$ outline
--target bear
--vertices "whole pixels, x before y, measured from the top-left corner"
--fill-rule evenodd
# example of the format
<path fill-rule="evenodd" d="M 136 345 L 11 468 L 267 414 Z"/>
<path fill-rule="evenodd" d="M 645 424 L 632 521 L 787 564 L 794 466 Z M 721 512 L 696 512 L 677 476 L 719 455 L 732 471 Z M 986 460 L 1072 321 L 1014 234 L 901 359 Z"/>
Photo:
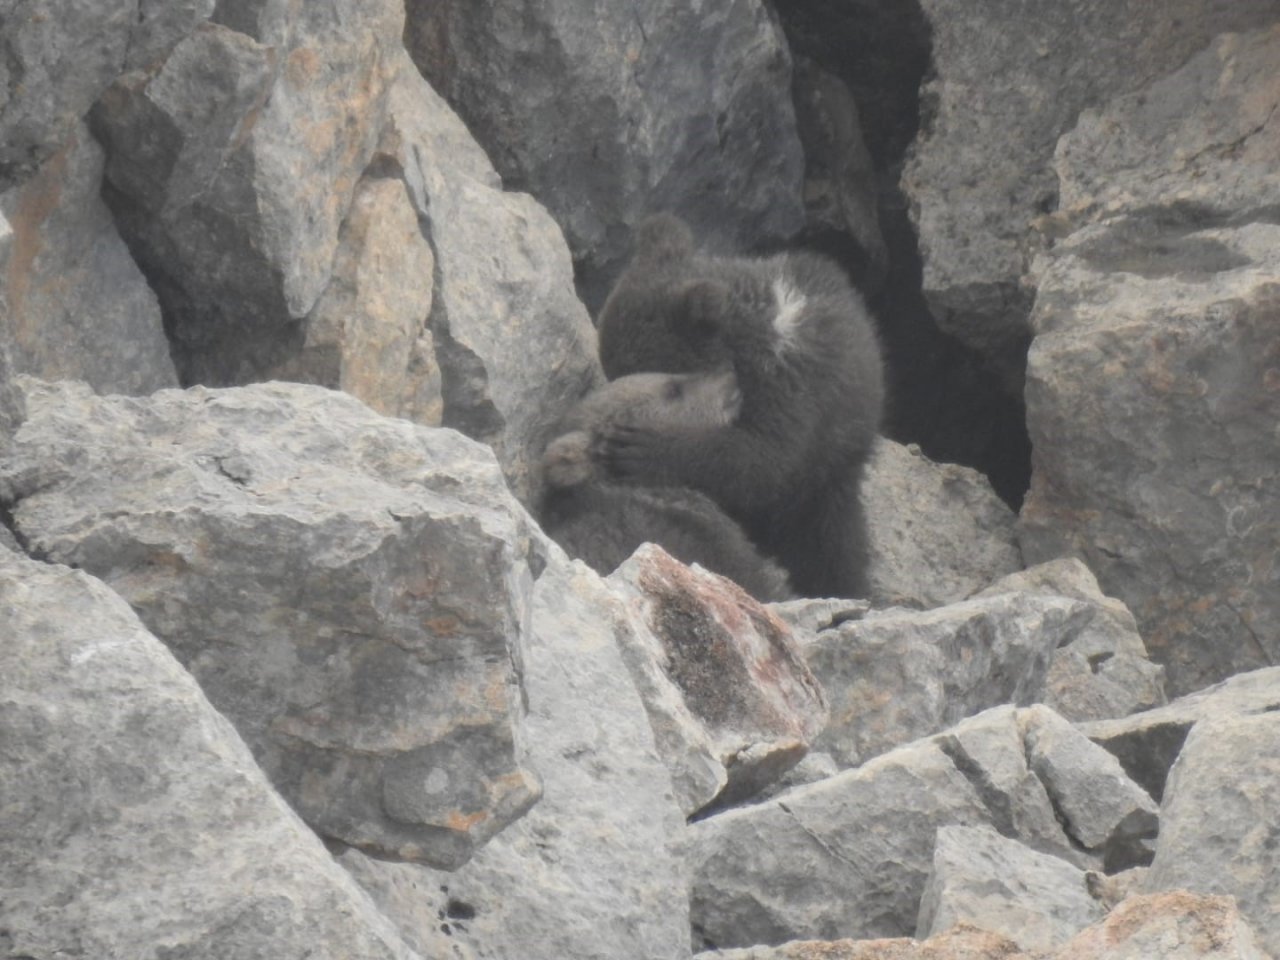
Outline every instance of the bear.
<path fill-rule="evenodd" d="M 734 415 L 721 423 L 615 421 L 606 425 L 591 453 L 602 471 L 618 482 L 660 487 L 684 487 L 705 493 L 737 521 L 757 548 L 781 564 L 800 596 L 864 598 L 869 594 L 866 522 L 860 498 L 862 476 L 879 430 L 884 404 L 883 358 L 874 323 L 862 299 L 837 264 L 813 252 L 791 251 L 760 258 L 700 253 L 687 226 L 672 214 L 659 214 L 640 225 L 634 254 L 603 306 L 598 322 L 600 360 L 609 378 L 645 373 L 733 375 L 739 396 Z"/>

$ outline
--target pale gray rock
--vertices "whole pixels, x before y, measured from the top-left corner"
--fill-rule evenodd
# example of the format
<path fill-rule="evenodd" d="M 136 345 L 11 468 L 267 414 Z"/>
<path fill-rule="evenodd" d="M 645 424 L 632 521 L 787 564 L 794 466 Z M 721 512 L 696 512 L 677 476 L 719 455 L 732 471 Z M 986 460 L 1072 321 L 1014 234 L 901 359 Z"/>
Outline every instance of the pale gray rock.
<path fill-rule="evenodd" d="M 212 12 L 216 0 L 62 0 L 53 7 L 45 0 L 7 0 L 0 8 L 0 103 L 0 192 L 23 180 L 63 145 L 69 134 L 100 94 L 126 69 L 147 68 Z"/>
<path fill-rule="evenodd" d="M 1031 489 L 1022 512 L 1021 540 L 1029 562 L 1073 553 L 1083 558 L 1108 594 L 1123 600 L 1134 614 L 1152 658 L 1167 667 L 1170 694 L 1185 694 L 1236 673 L 1280 663 L 1280 571 L 1273 558 L 1280 531 L 1280 485 L 1272 463 L 1280 395 L 1274 388 L 1276 297 L 1280 227 L 1274 221 L 1274 198 L 1280 182 L 1270 160 L 1280 142 L 1280 94 L 1268 80 L 1280 64 L 1280 30 L 1255 35 L 1222 38 L 1179 70 L 1139 94 L 1118 99 L 1084 118 L 1059 151 L 1065 193 L 1073 204 L 1063 218 L 1106 216 L 1075 231 L 1035 263 L 1038 286 L 1027 385 L 1028 424 L 1036 454 Z"/>
<path fill-rule="evenodd" d="M 6 956 L 21 957 L 242 958 L 303 956 L 336 960 L 414 960 L 414 953 L 269 784 L 231 724 L 212 707 L 195 682 L 120 598 L 88 574 L 0 552 L 0 605 L 6 638 L 0 649 L 0 727 L 3 731 L 5 814 L 0 820 L 0 941 Z"/>
<path fill-rule="evenodd" d="M 1255 715 L 1224 715 L 1204 719 L 1194 726 L 1169 776 L 1161 811 L 1161 828 L 1155 856 L 1144 884 L 1148 892 L 1183 889 L 1200 893 L 1233 896 L 1243 915 L 1252 923 L 1263 951 L 1280 956 L 1280 862 L 1275 853 L 1276 837 L 1280 835 L 1280 713 L 1272 712 Z"/>
<path fill-rule="evenodd" d="M 1128 777 L 1114 756 L 1090 741 L 1070 723 L 1046 707 L 1038 705 L 1021 712 L 1029 767 L 1044 784 L 1068 834 L 1084 848 L 1101 854 L 1108 873 L 1150 862 L 1149 844 L 1159 829 L 1159 810 L 1148 794 Z"/>
<path fill-rule="evenodd" d="M 1128 775 L 1159 802 L 1163 797 L 1167 776 L 1193 726 L 1202 719 L 1225 715 L 1251 715 L 1280 710 L 1280 667 L 1274 667 L 1235 676 L 1213 686 L 1180 698 L 1165 706 L 1128 717 L 1080 725 L 1081 731 L 1118 758 Z"/>
<path fill-rule="evenodd" d="M 1016 515 L 1001 501 L 985 478 L 975 470 L 953 464 L 934 464 L 913 445 L 905 446 L 884 438 L 877 441 L 861 488 L 868 529 L 869 574 L 873 599 L 879 603 L 904 603 L 928 608 L 961 600 L 999 578 L 1023 568 L 1016 540 Z"/>
<path fill-rule="evenodd" d="M 1067 719 L 1076 722 L 1119 717 L 1165 704 L 1163 668 L 1150 662 L 1132 614 L 1121 601 L 1103 594 L 1090 570 L 1078 558 L 1061 558 L 1003 578 L 974 596 L 986 596 L 1022 591 L 1075 599 L 1086 603 L 1091 614 L 1082 621 L 1076 634 L 1056 650 L 1049 668 L 1043 702 Z"/>
<path fill-rule="evenodd" d="M 534 589 L 532 630 L 525 654 L 523 685 L 529 704 L 524 726 L 532 763 L 545 784 L 542 800 L 523 817 L 495 837 L 465 865 L 450 874 L 414 865 L 377 862 L 349 849 L 339 858 L 425 956 L 486 960 L 680 960 L 689 954 L 688 883 L 684 855 L 687 830 L 638 694 L 630 680 L 619 647 L 618 634 L 640 629 L 622 601 L 582 564 L 569 565 L 556 548 Z"/>
<path fill-rule="evenodd" d="M 1014 943 L 997 934 L 968 927 L 961 927 L 922 942 L 909 938 L 862 940 L 846 939 L 831 941 L 795 941 L 777 946 L 765 946 L 705 952 L 696 955 L 695 960 L 1045 960 L 1022 952 Z"/>
<path fill-rule="evenodd" d="M 199 680 L 211 700 L 231 718 L 274 784 L 318 832 L 382 854 L 454 867 L 537 800 L 538 786 L 520 742 L 519 664 L 529 613 L 531 523 L 504 487 L 497 464 L 485 448 L 455 433 L 379 417 L 351 397 L 316 387 L 279 383 L 224 390 L 161 391 L 150 398 L 94 397 L 85 386 L 24 380 L 26 419 L 0 463 L 0 493 L 31 552 L 93 572 L 121 594 Z"/>
<path fill-rule="evenodd" d="M 794 629 L 814 633 L 836 627 L 843 623 L 864 618 L 872 608 L 870 601 L 836 598 L 801 598 L 769 604 L 769 608 Z"/>
<path fill-rule="evenodd" d="M 1178 66 L 1218 34 L 1277 21 L 1274 0 L 1244 0 L 1227 4 L 1180 0 L 1153 6 L 1143 0 L 1098 4 L 1083 0 L 964 0 L 923 0 L 921 5 L 931 27 L 933 74 L 922 90 L 921 129 L 901 179 L 919 235 L 924 264 L 924 291 L 938 324 L 990 358 L 1004 370 L 1012 391 L 1021 390 L 1021 361 L 1029 335 L 1026 320 L 1032 297 L 1020 281 L 1038 245 L 1029 229 L 1031 220 L 1056 208 L 1059 187 L 1050 164 L 1058 138 L 1075 123 L 1083 108 L 1141 88 Z M 1191 154 L 1197 147 L 1178 141 Z"/>
<path fill-rule="evenodd" d="M 1075 937 L 1055 955 L 1054 960 L 1204 960 L 1269 960 L 1270 955 L 1260 948 L 1257 937 L 1231 898 L 1176 891 L 1169 893 L 1134 897 L 1122 903 L 1103 920 Z"/>
<path fill-rule="evenodd" d="M 82 123 L 70 127 L 66 141 L 23 183 L 0 194 L 0 207 L 13 235 L 0 249 L 0 280 L 7 309 L 0 313 L 0 337 L 7 341 L 14 370 L 46 379 L 81 379 L 103 392 L 141 394 L 178 384 L 162 325 L 159 304 L 126 248 L 100 195 L 104 160 L 102 151 Z"/>
<path fill-rule="evenodd" d="M 502 191 L 496 174 L 459 119 L 421 77 L 402 50 L 394 56 L 395 76 L 389 96 L 388 119 L 378 151 L 378 162 L 404 180 L 434 255 L 436 273 L 430 325 L 441 381 L 444 423 L 492 446 L 512 488 L 525 504 L 537 502 L 537 465 L 551 428 L 586 391 L 604 380 L 597 357 L 595 330 L 573 287 L 573 266 L 561 232 L 546 211 L 528 195 Z"/>
<path fill-rule="evenodd" d="M 1024 718 L 1021 711 L 1012 706 L 999 706 L 965 720 L 932 740 L 969 780 L 989 810 L 991 825 L 1004 836 L 1015 838 L 1032 849 L 1058 857 L 1084 869 L 1102 867 L 1101 857 L 1084 850 L 1065 832 L 1046 786 L 1032 769 L 1027 755 Z"/>
<path fill-rule="evenodd" d="M 898 745 L 939 732 L 971 715 L 1004 703 L 1032 704 L 1041 698 L 1049 662 L 1059 644 L 1072 635 L 1084 605 L 1071 599 L 1023 594 L 1004 594 L 924 611 L 893 609 L 876 612 L 817 634 L 800 634 L 805 659 L 826 693 L 832 719 L 812 747 L 831 753 L 842 767 L 854 766 Z"/>
<path fill-rule="evenodd" d="M 1062 945 L 1086 927 L 1104 916 L 1105 910 L 1087 891 L 1084 872 L 1059 858 L 1039 853 L 984 826 L 944 826 L 938 830 L 931 872 L 924 891 L 915 938 L 923 940 L 965 923 L 1005 936 L 1029 952 L 1048 952 Z"/>
<path fill-rule="evenodd" d="M 525 0 L 516 4 L 486 0 L 413 0 L 407 4 L 406 44 L 421 71 L 461 114 L 510 187 L 529 191 L 551 210 L 572 248 L 585 300 L 597 309 L 628 251 L 630 231 L 646 213 L 669 209 L 682 215 L 699 235 L 734 249 L 791 236 L 804 225 L 801 186 L 805 167 L 791 100 L 791 62 L 783 37 L 766 4 L 757 0 L 712 0 L 696 5 L 670 0 L 633 7 L 595 1 L 585 7 L 574 0 Z"/>
<path fill-rule="evenodd" d="M 671 770 L 678 801 L 687 815 L 748 797 L 777 780 L 802 758 L 827 721 L 827 703 L 788 625 L 730 581 L 704 570 L 685 566 L 654 544 L 645 544 L 609 578 L 637 626 L 618 635 L 623 657 L 646 706 L 660 751 Z"/>
<path fill-rule="evenodd" d="M 253 380 L 299 348 L 300 326 L 329 283 L 341 225 L 380 136 L 404 13 L 396 0 L 322 1 L 288 6 L 275 30 L 258 38 L 216 21 L 227 19 L 240 26 L 241 4 L 225 4 L 149 70 L 126 74 L 101 98 L 92 115 L 93 130 L 107 148 L 107 198 L 127 239 L 160 297 L 175 344 L 175 358 L 183 381 L 225 385 Z"/>
<path fill-rule="evenodd" d="M 695 948 L 780 944 L 789 940 L 910 936 L 915 929 L 920 900 L 931 863 L 934 835 L 941 825 L 989 823 L 989 812 L 973 786 L 936 745 L 923 742 L 904 747 L 834 777 L 794 789 L 764 803 L 726 812 L 693 824 L 691 860 L 693 879 L 691 906 Z"/>

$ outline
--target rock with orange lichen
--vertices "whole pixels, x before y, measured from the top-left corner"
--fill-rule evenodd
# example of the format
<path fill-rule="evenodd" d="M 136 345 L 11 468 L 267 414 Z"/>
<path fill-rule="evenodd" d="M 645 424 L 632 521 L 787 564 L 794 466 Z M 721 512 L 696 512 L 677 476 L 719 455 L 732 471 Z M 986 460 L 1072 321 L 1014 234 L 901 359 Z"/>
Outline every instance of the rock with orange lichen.
<path fill-rule="evenodd" d="M 804 661 L 787 624 L 727 579 L 680 563 L 654 545 L 644 545 L 609 578 L 623 594 L 642 628 L 621 635 L 625 658 L 645 701 L 660 747 L 672 772 L 681 804 L 688 814 L 745 798 L 777 779 L 803 757 L 828 718 L 824 694 Z"/>
<path fill-rule="evenodd" d="M 1075 936 L 1052 960 L 1217 960 L 1269 960 L 1269 955 L 1259 947 L 1257 938 L 1231 897 L 1203 895 L 1181 890 L 1168 893 L 1133 897 L 1124 901 L 1102 921 Z"/>

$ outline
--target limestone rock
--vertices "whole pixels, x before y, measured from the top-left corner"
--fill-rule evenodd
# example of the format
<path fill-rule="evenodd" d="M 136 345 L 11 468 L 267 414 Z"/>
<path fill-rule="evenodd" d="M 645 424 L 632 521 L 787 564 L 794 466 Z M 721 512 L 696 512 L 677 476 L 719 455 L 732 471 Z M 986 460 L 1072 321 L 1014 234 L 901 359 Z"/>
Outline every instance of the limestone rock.
<path fill-rule="evenodd" d="M 1079 228 L 1037 262 L 1036 335 L 1028 361 L 1027 406 L 1034 451 L 1032 487 L 1021 515 L 1021 541 L 1029 562 L 1073 553 L 1084 558 L 1104 589 L 1131 608 L 1153 659 L 1167 667 L 1170 694 L 1183 694 L 1243 671 L 1280 663 L 1280 570 L 1273 561 L 1280 525 L 1280 488 L 1271 454 L 1280 398 L 1273 386 L 1280 350 L 1276 336 L 1280 230 L 1267 211 L 1280 181 L 1269 163 L 1280 128 L 1280 92 L 1268 81 L 1280 62 L 1280 31 L 1225 38 L 1142 93 L 1118 99 L 1083 120 L 1061 149 L 1064 192 L 1074 204 L 1066 219 L 1098 207 L 1107 217 Z"/>
<path fill-rule="evenodd" d="M 1268 954 L 1260 948 L 1256 937 L 1230 898 L 1176 891 L 1171 893 L 1134 897 L 1122 903 L 1100 923 L 1079 934 L 1056 955 L 1054 960 L 1150 960 L 1155 957 L 1194 960 L 1268 960 Z"/>
<path fill-rule="evenodd" d="M 271 787 L 231 724 L 212 707 L 197 685 L 121 599 L 88 574 L 0 552 L 0 600 L 6 639 L 0 647 L 0 723 L 5 781 L 5 815 L 0 820 L 0 924 L 5 955 L 36 957 L 71 955 L 157 960 L 178 955 L 191 958 L 308 956 L 336 960 L 413 960 L 416 956 Z"/>
<path fill-rule="evenodd" d="M 1258 935 L 1259 947 L 1274 956 L 1280 953 L 1280 863 L 1275 854 L 1275 839 L 1280 833 L 1280 713 L 1271 712 L 1254 715 L 1226 715 L 1207 718 L 1194 726 L 1171 772 L 1161 810 L 1161 828 L 1155 856 L 1144 884 L 1148 892 L 1182 889 L 1208 894 L 1232 896 Z"/>
<path fill-rule="evenodd" d="M 1048 708 L 1040 705 L 1025 710 L 1020 718 L 1024 726 L 1029 766 L 1046 787 L 1063 822 L 1064 829 L 1085 849 L 1102 853 L 1108 873 L 1147 863 L 1150 857 L 1147 842 L 1154 838 L 1159 825 L 1158 809 L 1147 793 L 1127 777 L 1117 760 Z"/>
<path fill-rule="evenodd" d="M 69 134 L 100 94 L 125 70 L 147 68 L 212 12 L 216 0 L 61 0 L 54 11 L 45 0 L 10 0 L 4 6 L 4 19 L 0 23 L 0 87 L 6 91 L 0 102 L 0 192 L 23 180 L 64 145 Z"/>
<path fill-rule="evenodd" d="M 938 732 L 975 713 L 1004 703 L 1030 704 L 1040 699 L 1050 659 L 1061 642 L 1070 636 L 1083 605 L 1070 599 L 1017 594 L 1006 594 L 923 611 L 895 609 L 875 612 L 813 635 L 801 635 L 805 659 L 826 692 L 832 716 L 813 748 L 830 752 L 843 767 L 854 766 L 893 747 Z"/>
<path fill-rule="evenodd" d="M 1087 603 L 1091 615 L 1079 626 L 1076 635 L 1056 650 L 1049 668 L 1043 702 L 1067 719 L 1076 722 L 1123 716 L 1165 704 L 1162 668 L 1150 662 L 1132 614 L 1122 602 L 1103 594 L 1089 569 L 1077 558 L 1065 558 L 1033 566 L 1028 570 L 1005 577 L 974 596 L 988 596 L 1026 590 L 1039 594 L 1068 597 Z"/>
<path fill-rule="evenodd" d="M 0 251 L 0 281 L 7 309 L 0 313 L 0 337 L 8 342 L 15 371 L 49 379 L 82 379 L 103 392 L 141 394 L 178 384 L 156 298 L 130 256 L 99 194 L 104 161 L 102 151 L 82 123 L 69 128 L 67 139 L 25 182 L 0 194 L 0 206 L 13 234 Z"/>
<path fill-rule="evenodd" d="M 489 452 L 459 435 L 378 417 L 354 399 L 319 388 L 279 383 L 225 390 L 162 391 L 147 400 L 93 396 L 82 386 L 24 381 L 26 419 L 0 463 L 0 492 L 31 552 L 93 572 L 123 596 L 196 677 L 214 704 L 229 715 L 278 789 L 318 832 L 386 855 L 455 866 L 536 800 L 539 790 L 520 743 L 518 672 L 528 613 L 528 519 L 507 492 Z"/>
<path fill-rule="evenodd" d="M 764 803 L 719 814 L 693 824 L 691 860 L 693 873 L 691 907 L 695 948 L 781 944 L 789 940 L 910 936 L 914 932 L 920 900 L 929 871 L 936 829 L 947 824 L 981 824 L 989 821 L 988 810 L 970 782 L 935 744 L 921 743 L 901 748 L 839 775 L 791 790 Z"/>
<path fill-rule="evenodd" d="M 508 186 L 531 192 L 554 214 L 573 251 L 585 300 L 597 309 L 628 252 L 630 231 L 646 213 L 670 209 L 686 219 L 699 237 L 718 239 L 730 250 L 791 236 L 803 225 L 801 190 L 804 163 L 791 102 L 789 53 L 771 13 L 760 0 L 715 0 L 695 6 L 672 0 L 634 8 L 596 1 L 585 7 L 574 0 L 527 0 L 515 5 L 487 0 L 412 0 L 407 5 L 406 44 L 423 74 L 455 107 L 492 158 Z"/>
<path fill-rule="evenodd" d="M 1118 758 L 1128 775 L 1159 802 L 1163 797 L 1167 775 L 1182 748 L 1187 735 L 1198 721 L 1216 716 L 1240 714 L 1248 715 L 1280 710 L 1280 666 L 1234 676 L 1213 686 L 1182 697 L 1165 706 L 1123 718 L 1080 725 L 1083 732 Z"/>
<path fill-rule="evenodd" d="M 629 627 L 626 606 L 593 574 L 577 564 L 570 567 L 555 549 L 534 589 L 531 637 L 525 652 L 523 686 L 529 705 L 524 727 L 531 760 L 543 779 L 544 796 L 526 815 L 499 834 L 457 871 L 446 873 L 415 865 L 379 862 L 348 849 L 339 858 L 425 956 L 536 960 L 683 960 L 689 953 L 688 880 L 683 858 L 686 828 L 641 701 L 624 665 L 616 636 Z"/>
<path fill-rule="evenodd" d="M 526 505 L 537 501 L 536 469 L 550 429 L 584 393 L 603 379 L 596 353 L 596 336 L 589 317 L 573 289 L 573 265 L 559 228 L 543 208 L 526 194 L 503 192 L 491 165 L 453 112 L 421 78 L 405 53 L 399 52 L 390 94 L 387 125 L 378 148 L 378 163 L 403 179 L 434 254 L 436 279 L 429 326 L 440 372 L 444 423 L 492 446 L 512 488 Z"/>
<path fill-rule="evenodd" d="M 878 440 L 861 488 L 868 529 L 872 597 L 880 603 L 903 603 L 931 607 L 961 600 L 1000 577 L 1023 568 L 1015 537 L 1016 515 L 996 496 L 988 481 L 974 470 L 953 464 L 933 464 L 915 446 L 905 446 L 883 438 Z"/>
<path fill-rule="evenodd" d="M 1078 932 L 1105 915 L 1102 906 L 1091 897 L 1086 887 L 1084 872 L 1058 858 L 1036 852 L 985 827 L 944 826 L 938 830 L 932 870 L 924 892 L 916 937 L 923 940 L 966 922 L 1009 938 L 1030 952 L 1047 952 L 1064 944 Z"/>
<path fill-rule="evenodd" d="M 276 21 L 247 23 L 239 4 L 220 4 L 211 21 L 200 25 L 149 71 L 126 74 L 99 100 L 92 117 L 93 128 L 108 150 L 106 199 L 165 307 L 182 381 L 226 385 L 252 380 L 298 349 L 299 321 L 311 311 L 330 280 L 339 231 L 380 134 L 404 14 L 395 0 L 362 0 L 354 5 L 323 0 L 287 8 Z"/>
<path fill-rule="evenodd" d="M 1020 282 L 1037 246 L 1028 227 L 1033 219 L 1056 208 L 1059 187 L 1050 164 L 1058 138 L 1073 125 L 1084 107 L 1139 89 L 1178 66 L 1221 31 L 1246 29 L 1276 21 L 1272 0 L 1245 0 L 1227 5 L 1178 0 L 1155 7 L 1142 0 L 1097 4 L 1084 0 L 964 0 L 923 0 L 921 5 L 932 29 L 932 76 L 922 90 L 921 129 L 901 179 L 919 235 L 924 264 L 924 290 L 938 324 L 1001 365 L 1013 392 L 1021 388 L 1021 362 L 1028 336 L 1026 321 L 1032 298 Z M 1197 147 L 1178 141 L 1190 154 Z"/>
<path fill-rule="evenodd" d="M 608 579 L 621 593 L 637 626 L 618 635 L 625 660 L 644 701 L 662 754 L 672 772 L 677 796 L 686 814 L 692 815 L 714 803 L 721 805 L 752 795 L 777 779 L 802 758 L 827 720 L 826 700 L 788 626 L 727 579 L 677 562 L 654 544 L 645 544 Z"/>
<path fill-rule="evenodd" d="M 893 939 L 818 941 L 795 941 L 775 947 L 753 947 L 737 950 L 711 951 L 697 954 L 694 960 L 1034 960 L 1031 956 L 1019 950 L 1016 944 L 997 934 L 962 925 L 925 942 L 907 938 Z"/>

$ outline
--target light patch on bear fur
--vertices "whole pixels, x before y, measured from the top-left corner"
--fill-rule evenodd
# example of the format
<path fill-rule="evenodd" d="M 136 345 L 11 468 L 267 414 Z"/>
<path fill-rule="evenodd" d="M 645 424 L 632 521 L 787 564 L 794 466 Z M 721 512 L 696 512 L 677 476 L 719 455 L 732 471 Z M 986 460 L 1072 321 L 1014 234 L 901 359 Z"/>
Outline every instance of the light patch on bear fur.
<path fill-rule="evenodd" d="M 786 277 L 779 277 L 771 284 L 777 307 L 777 312 L 772 323 L 778 338 L 774 350 L 779 356 L 786 352 L 793 346 L 807 301 L 806 296 L 794 287 Z"/>

